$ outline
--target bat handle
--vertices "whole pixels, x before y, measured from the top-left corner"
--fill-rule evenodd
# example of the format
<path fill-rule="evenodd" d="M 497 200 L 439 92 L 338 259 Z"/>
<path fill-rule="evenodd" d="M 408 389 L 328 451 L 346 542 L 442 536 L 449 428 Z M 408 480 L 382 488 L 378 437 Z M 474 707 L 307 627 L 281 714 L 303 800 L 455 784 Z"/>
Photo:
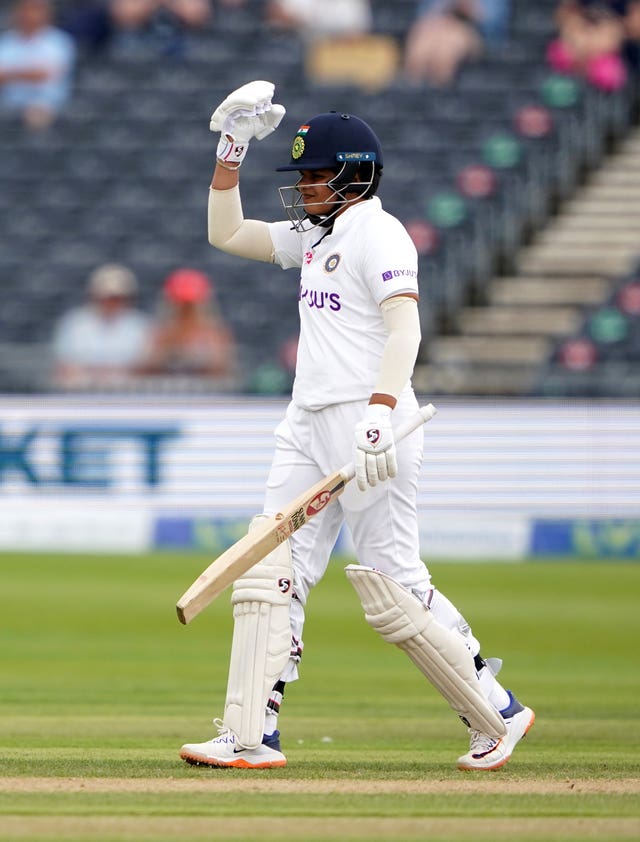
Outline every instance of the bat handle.
<path fill-rule="evenodd" d="M 420 407 L 417 412 L 400 425 L 394 432 L 395 440 L 399 441 L 405 438 L 429 420 L 435 415 L 437 410 L 433 404 L 430 403 Z M 352 462 L 347 464 L 339 470 L 346 483 L 355 477 L 355 464 Z"/>

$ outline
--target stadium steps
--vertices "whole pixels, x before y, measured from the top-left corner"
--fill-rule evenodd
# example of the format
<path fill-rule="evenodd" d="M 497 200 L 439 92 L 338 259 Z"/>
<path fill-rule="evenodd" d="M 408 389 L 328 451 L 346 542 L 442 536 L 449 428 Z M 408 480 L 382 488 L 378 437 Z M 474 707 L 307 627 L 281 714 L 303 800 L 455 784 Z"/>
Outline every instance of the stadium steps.
<path fill-rule="evenodd" d="M 526 366 L 539 363 L 546 358 L 552 347 L 552 343 L 549 337 L 540 335 L 530 336 L 515 335 L 470 335 L 437 337 L 430 345 L 430 359 L 436 364 L 459 364 L 476 365 L 480 363 L 506 366 Z"/>
<path fill-rule="evenodd" d="M 554 345 L 552 337 L 507 335 L 499 336 L 465 335 L 437 337 L 429 346 L 430 358 L 428 363 L 416 366 L 413 383 L 417 391 L 427 394 L 442 393 L 468 395 L 526 395 L 535 382 L 541 364 L 548 359 Z"/>
<path fill-rule="evenodd" d="M 519 397 L 533 393 L 537 384 L 539 365 L 512 365 L 507 368 L 503 365 L 482 364 L 456 365 L 433 365 L 428 363 L 416 366 L 412 382 L 415 390 L 420 394 L 439 394 L 467 396 L 471 395 L 487 397 L 499 396 L 508 397 Z"/>
<path fill-rule="evenodd" d="M 571 244 L 542 244 L 522 249 L 517 259 L 517 270 L 525 274 L 581 275 L 588 272 L 595 272 L 601 274 L 618 274 L 629 270 L 637 254 L 637 246 L 602 242 Z"/>
<path fill-rule="evenodd" d="M 610 280 L 599 275 L 567 277 L 561 277 L 553 275 L 543 276 L 524 276 L 499 278 L 494 281 L 491 288 L 491 300 L 494 305 L 502 307 L 564 307 L 568 305 L 579 307 L 586 305 L 597 305 L 605 299 L 611 288 Z"/>
<path fill-rule="evenodd" d="M 493 279 L 488 285 L 482 306 L 465 307 L 461 312 L 455 335 L 436 337 L 428 346 L 413 381 L 427 393 L 525 395 L 533 393 L 558 339 L 575 334 L 579 329 L 586 307 L 596 307 L 606 301 L 616 278 L 628 273 L 637 261 L 640 239 L 640 131 L 636 128 L 585 182 L 562 207 L 560 213 L 517 254 L 513 272 L 507 277 Z"/>
<path fill-rule="evenodd" d="M 512 335 L 527 336 L 562 336 L 572 332 L 578 328 L 581 322 L 581 311 L 579 307 L 557 306 L 520 307 L 516 306 L 495 306 L 491 307 L 470 307 L 463 310 L 460 317 L 461 329 L 466 336 L 474 336 L 491 334 L 495 337 Z"/>

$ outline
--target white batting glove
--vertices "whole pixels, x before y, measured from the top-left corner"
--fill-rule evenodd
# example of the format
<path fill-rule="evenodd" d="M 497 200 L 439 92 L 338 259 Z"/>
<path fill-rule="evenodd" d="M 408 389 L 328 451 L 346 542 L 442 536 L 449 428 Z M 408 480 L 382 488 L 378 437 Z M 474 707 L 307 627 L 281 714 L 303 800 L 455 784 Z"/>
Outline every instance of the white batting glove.
<path fill-rule="evenodd" d="M 218 107 L 211 116 L 210 127 L 211 132 L 222 132 L 217 151 L 217 157 L 222 161 L 239 164 L 244 160 L 250 140 L 254 138 L 261 140 L 275 130 L 283 118 L 286 112 L 282 105 L 272 104 L 275 88 L 273 83 L 265 81 L 253 81 L 233 91 Z"/>
<path fill-rule="evenodd" d="M 367 485 L 375 486 L 378 481 L 383 481 L 390 477 L 395 477 L 397 473 L 397 465 L 396 450 L 393 431 L 391 424 L 391 409 L 387 406 L 378 404 L 368 405 L 363 420 L 356 425 L 355 432 L 356 451 L 355 456 L 355 472 L 357 484 L 360 490 L 366 490 Z"/>

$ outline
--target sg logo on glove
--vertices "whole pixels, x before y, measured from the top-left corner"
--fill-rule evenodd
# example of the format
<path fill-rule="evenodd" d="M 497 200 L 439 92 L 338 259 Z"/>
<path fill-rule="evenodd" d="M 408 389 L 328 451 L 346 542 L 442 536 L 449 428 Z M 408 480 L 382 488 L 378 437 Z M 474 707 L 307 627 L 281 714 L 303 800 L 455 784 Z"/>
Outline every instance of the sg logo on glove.
<path fill-rule="evenodd" d="M 381 436 L 381 431 L 377 428 L 369 428 L 366 432 L 366 437 L 369 443 L 373 446 L 377 445 L 380 440 Z"/>

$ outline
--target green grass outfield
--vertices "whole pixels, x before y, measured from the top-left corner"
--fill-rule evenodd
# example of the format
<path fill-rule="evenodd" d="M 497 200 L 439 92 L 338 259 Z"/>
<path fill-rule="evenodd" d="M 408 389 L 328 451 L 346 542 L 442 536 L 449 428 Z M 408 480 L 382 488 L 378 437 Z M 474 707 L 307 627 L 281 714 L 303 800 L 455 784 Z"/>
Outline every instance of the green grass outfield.
<path fill-rule="evenodd" d="M 209 560 L 201 556 L 159 554 L 135 557 L 4 555 L 0 555 L 0 747 L 0 840 L 325 840 L 531 840 L 640 839 L 640 564 L 559 562 L 517 564 L 429 563 L 436 584 L 460 607 L 483 642 L 483 654 L 504 658 L 503 682 L 537 711 L 537 723 L 504 770 L 482 774 L 458 773 L 454 761 L 467 747 L 467 734 L 453 713 L 402 653 L 385 643 L 365 624 L 360 605 L 336 560 L 309 601 L 302 680 L 289 687 L 280 723 L 289 766 L 279 771 L 218 770 L 189 767 L 177 758 L 180 744 L 212 737 L 211 718 L 222 714 L 231 630 L 227 593 L 186 628 L 175 617 L 174 603 Z"/>

